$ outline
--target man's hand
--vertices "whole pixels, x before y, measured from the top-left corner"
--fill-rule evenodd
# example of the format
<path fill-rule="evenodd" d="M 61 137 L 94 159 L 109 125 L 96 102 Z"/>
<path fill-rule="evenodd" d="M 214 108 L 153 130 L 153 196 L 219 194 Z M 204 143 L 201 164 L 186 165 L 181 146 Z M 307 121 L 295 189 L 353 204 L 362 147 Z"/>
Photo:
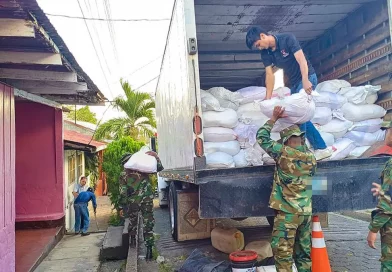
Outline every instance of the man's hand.
<path fill-rule="evenodd" d="M 157 159 L 159 159 L 158 154 L 156 152 L 152 151 L 148 151 L 147 153 L 146 151 L 146 154 L 154 157 Z"/>
<path fill-rule="evenodd" d="M 272 94 L 267 94 L 264 100 L 270 100 L 272 96 Z"/>
<path fill-rule="evenodd" d="M 275 122 L 279 119 L 286 116 L 284 115 L 285 109 L 281 106 L 275 106 L 274 110 L 273 111 L 273 115 L 271 119 L 271 120 Z"/>
<path fill-rule="evenodd" d="M 309 95 L 312 93 L 313 89 L 312 83 L 307 79 L 305 80 L 303 80 L 303 87 L 306 93 Z"/>
<path fill-rule="evenodd" d="M 376 183 L 372 183 L 372 185 L 375 187 L 371 189 L 371 191 L 373 194 L 373 196 L 377 196 L 377 198 L 380 194 L 381 189 L 381 185 Z"/>
<path fill-rule="evenodd" d="M 120 217 L 123 217 L 124 216 L 122 208 L 119 212 Z"/>
<path fill-rule="evenodd" d="M 377 237 L 377 233 L 374 233 L 370 231 L 369 232 L 367 239 L 368 244 L 370 248 L 376 249 L 375 244 L 376 239 Z"/>
<path fill-rule="evenodd" d="M 95 207 L 97 206 L 93 207 L 93 210 L 96 215 L 96 211 L 97 207 Z"/>

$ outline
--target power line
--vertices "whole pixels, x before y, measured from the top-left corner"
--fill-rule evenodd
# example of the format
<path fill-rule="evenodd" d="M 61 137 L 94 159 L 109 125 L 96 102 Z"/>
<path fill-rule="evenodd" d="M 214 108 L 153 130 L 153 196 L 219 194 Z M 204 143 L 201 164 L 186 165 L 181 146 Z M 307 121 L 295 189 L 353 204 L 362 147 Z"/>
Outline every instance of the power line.
<path fill-rule="evenodd" d="M 129 77 L 139 71 L 151 64 L 156 61 L 163 57 L 164 56 L 160 56 L 156 58 L 144 65 L 136 69 L 129 74 L 128 74 L 123 77 Z M 116 81 L 112 82 L 112 84 L 114 84 L 118 82 L 119 81 Z"/>
<path fill-rule="evenodd" d="M 112 106 L 111 102 L 104 112 L 101 118 L 97 124 L 93 134 L 88 144 L 86 145 L 89 146 L 90 144 L 93 140 L 96 132 L 100 124 L 109 108 Z"/>
<path fill-rule="evenodd" d="M 86 26 L 91 41 L 95 52 L 100 65 L 100 67 L 102 71 L 104 77 L 107 85 L 112 96 L 113 98 L 114 96 L 112 92 L 108 81 L 104 70 L 102 64 L 101 60 L 100 60 L 98 52 L 95 45 L 89 28 L 86 20 L 84 20 L 84 22 Z M 84 14 L 82 7 L 79 0 L 77 0 L 79 7 L 81 11 L 83 17 L 85 17 Z M 109 71 L 109 67 L 107 67 L 108 69 Z"/>
<path fill-rule="evenodd" d="M 58 14 L 45 13 L 46 15 L 54 17 L 59 17 L 73 19 L 90 20 L 95 21 L 99 21 L 118 22 L 144 22 L 142 21 L 151 22 L 168 21 L 170 20 L 169 18 L 155 19 L 121 19 L 101 18 L 92 18 L 84 17 L 84 14 L 82 17 L 78 16 L 74 16 Z"/>
<path fill-rule="evenodd" d="M 159 75 L 155 77 L 147 82 L 136 88 L 133 90 L 137 90 L 148 84 L 159 77 Z"/>

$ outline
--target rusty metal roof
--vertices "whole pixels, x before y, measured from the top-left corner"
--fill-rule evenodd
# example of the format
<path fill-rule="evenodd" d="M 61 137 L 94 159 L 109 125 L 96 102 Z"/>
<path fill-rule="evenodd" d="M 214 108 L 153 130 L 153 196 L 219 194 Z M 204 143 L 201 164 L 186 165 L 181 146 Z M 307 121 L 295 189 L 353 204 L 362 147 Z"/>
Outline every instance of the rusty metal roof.
<path fill-rule="evenodd" d="M 245 86 L 260 85 L 260 79 L 264 71 L 260 58 L 260 52 L 248 50 L 245 44 L 246 31 L 253 26 L 259 26 L 272 33 L 293 33 L 303 45 L 317 38 L 341 21 L 350 13 L 373 1 L 374 0 L 195 0 L 195 7 L 199 56 L 199 63 L 201 83 L 201 88 L 208 88 L 216 86 L 222 86 L 234 91 Z"/>
<path fill-rule="evenodd" d="M 53 84 L 53 91 L 48 90 L 43 93 L 42 92 L 36 93 L 32 90 L 27 89 L 26 91 L 37 94 L 54 101 L 65 104 L 88 104 L 92 105 L 103 104 L 106 99 L 102 93 L 88 75 L 84 72 L 67 46 L 36 1 L 37 0 L 0 0 L 0 19 L 8 18 L 13 19 L 22 19 L 34 25 L 35 37 L 0 37 L 0 51 L 20 52 L 53 53 L 57 53 L 61 55 L 62 65 L 48 65 L 17 63 L 0 63 L 0 80 L 9 84 L 15 87 L 24 90 L 19 86 L 26 86 L 26 82 L 19 79 L 5 77 L 1 74 L 2 68 L 11 71 L 23 70 L 54 72 L 72 72 L 77 74 L 77 81 L 71 83 L 83 84 L 87 84 L 87 88 L 83 89 L 78 88 L 73 90 L 59 92 L 66 83 L 56 88 L 59 84 Z"/>

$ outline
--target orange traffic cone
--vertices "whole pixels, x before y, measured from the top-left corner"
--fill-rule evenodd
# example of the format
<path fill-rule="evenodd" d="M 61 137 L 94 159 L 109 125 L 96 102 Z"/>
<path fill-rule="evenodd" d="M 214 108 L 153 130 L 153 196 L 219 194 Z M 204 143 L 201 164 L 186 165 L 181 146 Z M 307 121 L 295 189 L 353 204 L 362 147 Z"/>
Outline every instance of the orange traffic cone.
<path fill-rule="evenodd" d="M 312 272 L 332 272 L 330 265 L 329 259 L 325 242 L 323 233 L 321 227 L 320 220 L 318 216 L 313 216 L 312 225 L 312 247 L 311 251 L 312 267 Z"/>

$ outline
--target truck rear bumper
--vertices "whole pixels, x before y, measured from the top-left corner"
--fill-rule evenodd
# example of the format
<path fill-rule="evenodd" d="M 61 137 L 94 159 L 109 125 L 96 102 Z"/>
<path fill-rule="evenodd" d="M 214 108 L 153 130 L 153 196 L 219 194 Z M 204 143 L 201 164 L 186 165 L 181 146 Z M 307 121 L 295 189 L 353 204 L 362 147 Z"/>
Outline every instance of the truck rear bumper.
<path fill-rule="evenodd" d="M 251 217 L 266 216 L 273 215 L 273 211 L 268 206 L 269 199 L 272 187 L 273 176 L 273 172 L 270 166 L 264 166 L 262 167 L 250 167 L 250 168 L 204 171 L 196 174 L 199 187 L 199 213 L 201 218 L 228 218 Z M 376 198 L 373 197 L 370 191 L 372 182 L 379 182 L 380 174 L 384 164 L 388 158 L 376 158 L 322 162 L 318 164 L 317 174 L 314 179 L 313 186 L 313 212 L 336 212 L 346 210 L 357 210 L 374 208 L 376 204 Z M 316 189 L 314 184 L 318 184 Z"/>

